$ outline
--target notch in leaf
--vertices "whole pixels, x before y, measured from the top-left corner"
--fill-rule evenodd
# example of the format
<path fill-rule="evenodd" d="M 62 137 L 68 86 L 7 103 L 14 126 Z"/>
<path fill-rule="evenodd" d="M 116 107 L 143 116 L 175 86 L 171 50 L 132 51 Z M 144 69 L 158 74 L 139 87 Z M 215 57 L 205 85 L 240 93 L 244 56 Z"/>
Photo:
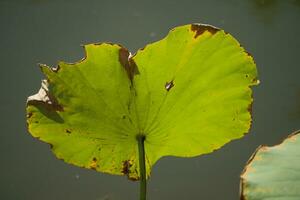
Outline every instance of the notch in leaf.
<path fill-rule="evenodd" d="M 132 56 L 125 48 L 119 45 L 106 43 L 85 45 L 86 58 L 76 63 L 70 63 L 60 62 L 55 70 L 46 66 L 40 66 L 46 77 L 42 88 L 38 94 L 28 98 L 27 107 L 29 132 L 35 137 L 52 145 L 52 150 L 56 156 L 68 163 L 110 174 L 125 175 L 134 180 L 141 179 L 141 199 L 145 199 L 146 178 L 150 176 L 151 168 L 162 156 L 171 156 L 190 157 L 209 153 L 219 148 L 231 140 L 240 138 L 249 130 L 251 123 L 251 115 L 248 109 L 252 103 L 252 95 L 251 86 L 258 84 L 256 67 L 252 57 L 248 55 L 236 40 L 229 34 L 212 26 L 201 24 L 192 24 L 174 28 L 164 39 L 148 45 Z"/>

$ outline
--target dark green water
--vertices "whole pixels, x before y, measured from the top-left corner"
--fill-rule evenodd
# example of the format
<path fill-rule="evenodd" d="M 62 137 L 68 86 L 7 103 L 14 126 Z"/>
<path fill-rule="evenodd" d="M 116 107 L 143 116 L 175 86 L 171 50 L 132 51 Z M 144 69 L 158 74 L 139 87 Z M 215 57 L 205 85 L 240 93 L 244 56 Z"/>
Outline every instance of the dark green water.
<path fill-rule="evenodd" d="M 245 163 L 259 144 L 276 144 L 293 131 L 300 128 L 300 83 L 299 79 L 300 65 L 300 0 L 228 0 L 223 2 L 215 0 L 159 0 L 137 1 L 71 0 L 67 1 L 49 0 L 0 0 L 0 55 L 1 59 L 0 84 L 0 131 L 0 199 L 8 200 L 135 200 L 138 195 L 138 183 L 129 181 L 124 177 L 108 175 L 75 167 L 56 159 L 51 152 L 49 146 L 34 139 L 27 133 L 25 121 L 25 104 L 27 96 L 36 93 L 40 86 L 40 81 L 43 77 L 36 64 L 43 63 L 54 65 L 58 60 L 75 61 L 83 57 L 83 49 L 78 45 L 86 43 L 108 41 L 122 44 L 133 52 L 148 43 L 163 38 L 171 27 L 194 22 L 208 23 L 222 28 L 234 35 L 255 58 L 259 72 L 260 85 L 254 88 L 253 126 L 250 133 L 242 139 L 231 142 L 213 154 L 189 159 L 169 157 L 163 158 L 154 166 L 149 184 L 149 200 L 239 200 L 239 176 Z"/>

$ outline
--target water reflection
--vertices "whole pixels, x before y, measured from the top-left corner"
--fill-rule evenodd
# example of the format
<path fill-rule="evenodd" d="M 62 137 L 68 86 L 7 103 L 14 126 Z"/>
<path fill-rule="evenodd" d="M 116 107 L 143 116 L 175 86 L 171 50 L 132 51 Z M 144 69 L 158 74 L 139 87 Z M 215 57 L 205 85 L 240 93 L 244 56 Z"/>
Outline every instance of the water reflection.
<path fill-rule="evenodd" d="M 290 112 L 289 115 L 289 119 L 292 120 L 296 120 L 300 119 L 300 90 L 295 96 L 295 100 L 296 104 L 295 105 L 295 109 Z"/>
<path fill-rule="evenodd" d="M 300 7 L 300 0 L 294 0 L 291 2 L 295 5 Z"/>
<path fill-rule="evenodd" d="M 250 2 L 252 2 L 254 10 L 254 14 L 258 19 L 258 20 L 263 22 L 264 23 L 268 24 L 272 23 L 274 19 L 278 12 L 278 4 L 277 0 L 250 0 Z"/>
<path fill-rule="evenodd" d="M 256 16 L 258 20 L 266 24 L 270 24 L 274 22 L 276 17 L 279 15 L 286 5 L 294 5 L 298 7 L 300 7 L 300 0 L 288 0 L 284 1 L 272 0 L 249 0 L 249 2 L 253 5 L 251 5 L 253 9 L 252 11 L 254 16 Z"/>
<path fill-rule="evenodd" d="M 257 7 L 258 8 L 263 8 L 263 9 L 274 6 L 276 3 L 277 5 L 277 0 L 255 0 L 253 1 L 254 3 Z"/>

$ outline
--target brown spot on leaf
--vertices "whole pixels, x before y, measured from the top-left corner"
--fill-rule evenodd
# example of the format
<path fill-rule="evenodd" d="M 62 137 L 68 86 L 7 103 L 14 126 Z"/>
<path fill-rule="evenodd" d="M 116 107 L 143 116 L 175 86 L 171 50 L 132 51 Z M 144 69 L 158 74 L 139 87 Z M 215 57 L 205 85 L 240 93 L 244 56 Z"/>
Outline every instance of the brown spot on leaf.
<path fill-rule="evenodd" d="M 26 103 L 29 105 L 35 105 L 33 106 L 38 105 L 36 106 L 40 105 L 47 109 L 49 111 L 53 110 L 54 111 L 62 111 L 64 110 L 62 106 L 56 103 L 52 103 L 50 104 L 46 102 L 37 100 L 31 100 Z M 52 102 L 54 102 L 53 100 Z"/>
<path fill-rule="evenodd" d="M 129 180 L 133 181 L 137 181 L 140 180 L 136 177 L 128 177 Z"/>
<path fill-rule="evenodd" d="M 165 88 L 168 92 L 173 86 L 174 88 L 174 85 L 173 80 L 169 82 L 167 82 L 166 81 Z"/>
<path fill-rule="evenodd" d="M 28 112 L 27 114 L 27 118 L 29 118 L 34 114 L 32 112 Z"/>
<path fill-rule="evenodd" d="M 252 110 L 253 102 L 251 102 L 248 107 L 248 109 L 247 107 L 248 113 L 249 111 L 252 116 Z"/>
<path fill-rule="evenodd" d="M 128 174 L 129 176 L 130 170 L 130 168 L 132 165 L 130 161 L 131 160 L 126 160 L 122 162 L 124 163 L 123 164 L 122 173 L 128 176 L 129 178 Z"/>
<path fill-rule="evenodd" d="M 252 54 L 251 54 L 247 51 L 244 52 L 250 57 L 253 57 Z"/>
<path fill-rule="evenodd" d="M 71 130 L 70 129 L 66 129 L 65 132 L 69 134 L 71 133 Z"/>
<path fill-rule="evenodd" d="M 259 80 L 256 78 L 255 78 L 251 81 L 254 83 L 259 83 Z"/>
<path fill-rule="evenodd" d="M 90 168 L 96 170 L 97 166 L 98 167 L 97 163 L 97 159 L 95 156 L 92 160 L 91 165 L 90 163 Z"/>
<path fill-rule="evenodd" d="M 127 49 L 126 49 L 122 47 L 119 51 L 119 60 L 122 65 L 126 71 L 129 79 L 130 79 L 131 83 L 133 81 L 134 75 L 139 74 L 139 72 L 136 64 L 132 58 L 131 59 L 130 54 Z"/>
<path fill-rule="evenodd" d="M 191 30 L 197 33 L 195 34 L 194 38 L 196 38 L 200 35 L 204 33 L 206 31 L 211 32 L 209 33 L 214 34 L 219 31 L 221 30 L 213 26 L 204 24 L 192 24 L 191 26 Z"/>
<path fill-rule="evenodd" d="M 251 54 L 247 51 L 246 51 L 244 47 L 240 44 L 239 46 L 240 46 L 247 55 L 248 56 L 253 58 L 252 54 Z"/>
<path fill-rule="evenodd" d="M 247 111 L 250 113 L 251 117 L 251 123 L 252 121 L 252 114 L 253 100 L 253 92 L 251 92 L 251 101 L 249 105 L 248 106 Z"/>
<path fill-rule="evenodd" d="M 63 106 L 59 104 L 56 98 L 48 92 L 47 94 L 52 104 L 52 108 L 56 110 L 57 111 L 64 111 L 64 110 Z"/>
<path fill-rule="evenodd" d="M 245 188 L 243 180 L 240 185 L 240 200 L 246 200 L 244 193 L 244 186 Z"/>

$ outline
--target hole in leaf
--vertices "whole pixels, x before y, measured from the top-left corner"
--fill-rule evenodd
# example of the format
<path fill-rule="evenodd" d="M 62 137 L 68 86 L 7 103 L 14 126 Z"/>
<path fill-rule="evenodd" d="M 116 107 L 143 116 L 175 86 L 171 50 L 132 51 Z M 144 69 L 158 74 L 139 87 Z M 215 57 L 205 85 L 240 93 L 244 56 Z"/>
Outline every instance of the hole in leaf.
<path fill-rule="evenodd" d="M 168 92 L 173 86 L 174 88 L 174 85 L 173 80 L 169 82 L 167 82 L 166 81 L 165 88 Z"/>

